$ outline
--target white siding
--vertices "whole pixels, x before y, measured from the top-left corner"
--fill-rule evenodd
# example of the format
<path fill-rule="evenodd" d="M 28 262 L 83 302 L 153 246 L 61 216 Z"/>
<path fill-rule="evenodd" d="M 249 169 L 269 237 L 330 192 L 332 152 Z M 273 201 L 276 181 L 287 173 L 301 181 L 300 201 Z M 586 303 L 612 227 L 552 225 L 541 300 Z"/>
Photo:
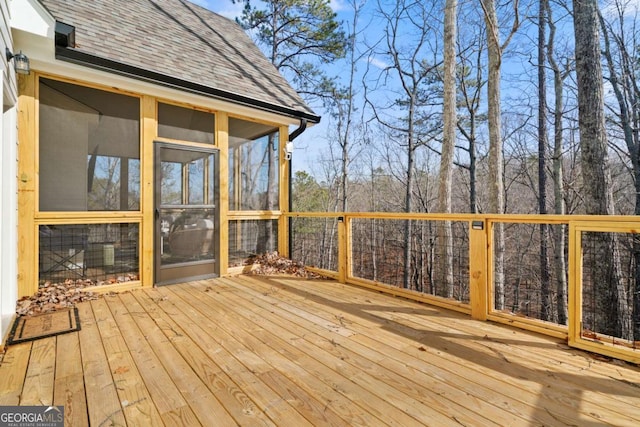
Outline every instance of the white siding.
<path fill-rule="evenodd" d="M 15 313 L 17 294 L 17 128 L 16 101 L 17 97 L 16 80 L 11 64 L 7 64 L 6 57 L 2 51 L 2 83 L 0 87 L 3 103 L 3 112 L 0 118 L 0 283 L 0 340 L 5 338 Z M 13 46 L 10 27 L 9 0 L 0 0 L 0 36 L 2 42 L 1 48 L 7 47 L 13 52 Z"/>

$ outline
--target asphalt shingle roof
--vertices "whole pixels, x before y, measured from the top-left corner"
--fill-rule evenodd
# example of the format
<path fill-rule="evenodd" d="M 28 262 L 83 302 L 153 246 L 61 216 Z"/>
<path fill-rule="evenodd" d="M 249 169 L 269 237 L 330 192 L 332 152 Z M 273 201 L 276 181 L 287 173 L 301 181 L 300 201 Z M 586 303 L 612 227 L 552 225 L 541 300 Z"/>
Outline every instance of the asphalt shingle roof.
<path fill-rule="evenodd" d="M 40 0 L 56 20 L 75 27 L 75 46 L 72 50 L 209 88 L 256 101 L 256 105 L 265 105 L 296 111 L 302 118 L 316 115 L 262 53 L 239 25 L 233 21 L 185 0 Z"/>

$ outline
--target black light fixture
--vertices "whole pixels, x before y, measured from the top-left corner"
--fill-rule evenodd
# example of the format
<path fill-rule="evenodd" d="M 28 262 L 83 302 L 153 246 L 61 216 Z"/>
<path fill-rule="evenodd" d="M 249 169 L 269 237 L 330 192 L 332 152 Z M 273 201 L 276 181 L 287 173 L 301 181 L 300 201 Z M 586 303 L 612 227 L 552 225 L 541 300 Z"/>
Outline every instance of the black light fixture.
<path fill-rule="evenodd" d="M 14 59 L 14 68 L 16 73 L 23 74 L 30 74 L 30 66 L 28 57 L 20 51 L 18 54 L 14 54 L 8 49 L 10 48 L 5 48 L 5 52 L 7 61 L 8 62 L 12 59 Z"/>

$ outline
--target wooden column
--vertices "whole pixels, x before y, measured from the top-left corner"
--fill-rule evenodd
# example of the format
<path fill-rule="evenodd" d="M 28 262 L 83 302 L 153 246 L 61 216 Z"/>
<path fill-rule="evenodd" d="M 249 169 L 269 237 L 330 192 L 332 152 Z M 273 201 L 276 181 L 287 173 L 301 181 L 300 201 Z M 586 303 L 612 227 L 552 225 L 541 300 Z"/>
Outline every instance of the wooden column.
<path fill-rule="evenodd" d="M 352 271 L 351 252 L 352 247 L 351 238 L 351 218 L 344 216 L 338 218 L 338 281 L 341 283 L 347 283 L 347 279 L 352 276 Z"/>
<path fill-rule="evenodd" d="M 35 222 L 37 174 L 37 132 L 35 91 L 37 78 L 34 72 L 28 75 L 19 75 L 18 86 L 19 91 L 18 106 L 18 245 L 18 298 L 35 294 L 38 289 L 38 239 L 37 226 Z"/>
<path fill-rule="evenodd" d="M 141 100 L 142 104 L 142 122 L 141 167 L 141 208 L 143 217 L 140 226 L 141 245 L 140 252 L 140 279 L 143 287 L 150 287 L 154 285 L 154 229 L 155 214 L 154 195 L 154 140 L 157 134 L 157 117 L 156 98 L 149 96 L 143 96 Z"/>
<path fill-rule="evenodd" d="M 229 202 L 229 134 L 228 113 L 216 113 L 216 140 L 219 150 L 219 171 L 217 171 L 219 181 L 219 202 L 218 206 L 219 214 L 219 253 L 218 260 L 220 277 L 227 274 L 229 259 L 228 253 L 229 249 L 229 224 L 228 220 Z M 235 186 L 238 187 L 238 182 Z"/>
<path fill-rule="evenodd" d="M 470 221 L 469 240 L 469 272 L 471 313 L 473 318 L 480 320 L 487 320 L 489 307 L 488 302 L 489 291 L 488 284 L 488 268 L 489 264 L 488 257 L 488 236 L 491 230 L 488 230 L 488 223 L 484 220 L 474 220 Z"/>
<path fill-rule="evenodd" d="M 289 170 L 290 166 L 290 162 L 285 159 L 284 152 L 285 145 L 288 141 L 288 126 L 281 126 L 279 133 L 279 191 L 279 209 L 281 213 L 285 213 L 289 212 L 289 202 L 291 195 L 289 194 L 290 184 L 290 174 Z M 278 221 L 278 251 L 281 256 L 290 257 L 289 238 L 289 218 L 281 214 Z"/>

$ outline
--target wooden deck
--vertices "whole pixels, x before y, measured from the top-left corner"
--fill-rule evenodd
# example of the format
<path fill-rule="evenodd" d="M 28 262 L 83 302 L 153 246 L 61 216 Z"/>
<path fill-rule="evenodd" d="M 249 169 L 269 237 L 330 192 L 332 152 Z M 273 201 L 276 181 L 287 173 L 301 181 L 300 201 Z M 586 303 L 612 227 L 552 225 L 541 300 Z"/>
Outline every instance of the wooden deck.
<path fill-rule="evenodd" d="M 619 362 L 607 362 L 568 347 L 554 339 L 470 319 L 456 313 L 329 281 L 276 277 L 239 276 L 122 293 L 79 305 L 82 331 L 10 346 L 0 366 L 0 405 L 65 405 L 66 426 L 164 425 L 247 426 L 275 425 L 280 426 L 327 425 L 335 426 L 418 425 L 512 426 L 555 425 L 588 426 L 615 425 L 640 426 L 640 368 Z"/>

